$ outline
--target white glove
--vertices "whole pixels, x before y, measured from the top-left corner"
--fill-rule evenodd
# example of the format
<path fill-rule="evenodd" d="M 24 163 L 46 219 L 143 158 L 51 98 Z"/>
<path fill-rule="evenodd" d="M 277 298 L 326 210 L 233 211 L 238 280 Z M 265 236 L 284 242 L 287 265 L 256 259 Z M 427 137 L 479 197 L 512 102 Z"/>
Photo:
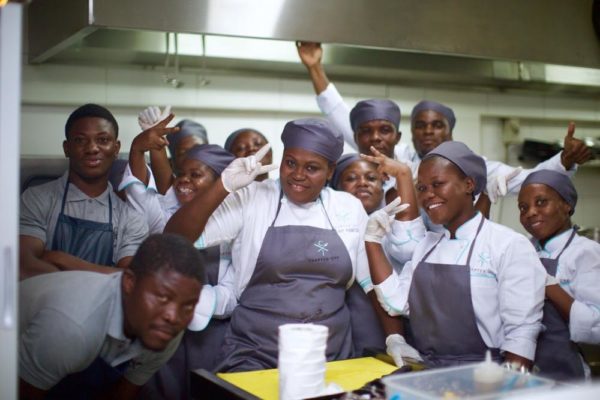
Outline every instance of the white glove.
<path fill-rule="evenodd" d="M 382 238 L 391 230 L 391 226 L 396 214 L 401 212 L 410 207 L 410 204 L 401 204 L 401 198 L 399 197 L 383 208 L 372 213 L 369 217 L 366 229 L 364 240 L 370 242 L 381 243 Z"/>
<path fill-rule="evenodd" d="M 507 175 L 497 175 L 492 178 L 488 182 L 486 186 L 486 192 L 489 198 L 492 203 L 496 203 L 499 199 L 507 194 L 508 190 L 507 182 L 515 177 L 522 171 L 522 167 L 517 167 L 511 172 Z"/>
<path fill-rule="evenodd" d="M 154 126 L 166 118 L 170 114 L 171 110 L 171 106 L 166 106 L 162 112 L 159 107 L 155 106 L 150 106 L 143 111 L 138 114 L 138 123 L 141 129 L 144 131 Z"/>
<path fill-rule="evenodd" d="M 242 158 L 238 158 L 231 162 L 223 171 L 221 175 L 222 184 L 229 193 L 233 192 L 248 185 L 253 182 L 256 176 L 266 173 L 277 168 L 277 164 L 272 164 L 264 166 L 259 162 L 266 154 L 270 148 L 270 144 L 266 144 L 253 155 Z"/>
<path fill-rule="evenodd" d="M 387 336 L 385 343 L 386 343 L 386 350 L 387 354 L 391 356 L 395 362 L 396 366 L 401 367 L 405 365 L 405 361 L 422 362 L 423 360 L 416 349 L 406 343 L 404 337 L 399 334 L 394 334 Z"/>
<path fill-rule="evenodd" d="M 546 274 L 546 279 L 545 286 L 557 285 L 559 282 L 557 278 L 549 274 Z"/>

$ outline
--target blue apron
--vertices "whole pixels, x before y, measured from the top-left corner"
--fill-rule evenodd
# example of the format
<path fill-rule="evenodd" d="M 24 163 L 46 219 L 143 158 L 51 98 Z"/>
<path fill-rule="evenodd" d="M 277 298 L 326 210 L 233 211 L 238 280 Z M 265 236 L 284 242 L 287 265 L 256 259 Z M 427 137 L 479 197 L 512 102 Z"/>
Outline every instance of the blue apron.
<path fill-rule="evenodd" d="M 577 347 L 570 339 L 570 333 L 568 324 L 562 317 L 550 300 L 546 299 L 544 303 L 542 323 L 547 329 L 539 335 L 537 345 L 535 359 L 535 365 L 540 369 L 539 374 L 549 378 L 561 381 L 583 379 L 584 375 L 582 360 Z M 575 228 L 571 235 L 563 248 L 555 259 L 545 258 L 540 258 L 548 274 L 556 276 L 558 261 L 562 254 L 572 241 L 576 234 Z"/>
<path fill-rule="evenodd" d="M 110 192 L 108 195 L 109 205 L 109 222 L 103 223 L 72 217 L 65 214 L 64 211 L 69 185 L 69 181 L 67 180 L 62 199 L 61 209 L 56 224 L 51 249 L 64 252 L 80 258 L 91 263 L 102 265 L 114 265 L 113 258 L 113 241 L 112 204 Z"/>
<path fill-rule="evenodd" d="M 409 293 L 410 325 L 413 337 L 414 345 L 424 360 L 425 365 L 431 368 L 453 366 L 471 362 L 483 361 L 488 347 L 483 340 L 477 326 L 471 293 L 470 261 L 475 243 L 485 221 L 483 216 L 469 250 L 466 265 L 431 263 L 426 261 L 443 237 L 429 250 L 415 268 Z M 494 359 L 500 360 L 499 349 L 489 349 Z"/>
<path fill-rule="evenodd" d="M 87 368 L 82 371 L 69 375 L 63 379 L 48 392 L 46 399 L 53 400 L 79 400 L 96 399 L 98 395 L 109 389 L 120 380 L 130 363 L 130 360 L 113 367 L 101 358 L 97 357 Z"/>
<path fill-rule="evenodd" d="M 329 326 L 326 354 L 328 361 L 349 358 L 353 355 L 350 315 L 345 303 L 346 287 L 352 276 L 351 259 L 343 242 L 333 227 L 325 210 L 331 229 L 325 229 L 302 225 L 274 226 L 281 207 L 281 192 L 276 214 L 264 237 L 253 274 L 232 315 L 223 346 L 224 360 L 217 370 L 230 372 L 277 368 L 278 348 L 278 326 L 287 323 L 313 323 Z"/>

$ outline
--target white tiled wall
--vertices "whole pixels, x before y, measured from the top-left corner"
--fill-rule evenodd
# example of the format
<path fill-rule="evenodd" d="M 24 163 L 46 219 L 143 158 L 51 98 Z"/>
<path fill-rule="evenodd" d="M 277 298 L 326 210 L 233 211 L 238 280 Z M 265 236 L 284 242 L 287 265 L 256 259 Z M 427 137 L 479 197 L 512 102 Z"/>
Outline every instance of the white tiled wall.
<path fill-rule="evenodd" d="M 22 154 L 38 156 L 62 156 L 62 143 L 66 118 L 75 107 L 86 102 L 96 102 L 109 107 L 119 121 L 122 151 L 127 152 L 133 138 L 139 131 L 136 114 L 148 105 L 172 105 L 177 118 L 191 118 L 205 125 L 212 143 L 223 144 L 229 133 L 241 127 L 252 127 L 263 132 L 271 140 L 276 160 L 281 156 L 283 149 L 278 137 L 285 122 L 291 119 L 319 114 L 310 80 L 236 75 L 229 73 L 212 73 L 205 77 L 211 82 L 205 86 L 201 85 L 202 75 L 183 71 L 178 78 L 185 84 L 177 90 L 164 83 L 163 72 L 149 68 L 39 65 L 23 67 Z M 528 137 L 543 140 L 558 140 L 563 137 L 568 119 L 581 122 L 576 135 L 600 137 L 600 100 L 583 99 L 567 95 L 489 93 L 470 91 L 455 91 L 349 82 L 337 82 L 338 89 L 351 107 L 358 99 L 388 97 L 396 101 L 401 107 L 403 116 L 401 124 L 402 141 L 411 144 L 409 116 L 413 105 L 421 99 L 430 99 L 440 101 L 452 107 L 458 117 L 453 139 L 464 141 L 472 148 L 491 159 L 502 160 L 515 160 L 516 156 L 507 152 L 502 140 L 502 118 L 517 117 L 521 122 L 520 138 Z M 596 204 L 600 204 L 600 167 L 586 167 L 579 172 L 575 181 L 581 197 L 575 220 L 586 226 L 600 226 L 600 213 L 596 212 Z M 492 217 L 520 230 L 514 198 L 492 207 Z"/>

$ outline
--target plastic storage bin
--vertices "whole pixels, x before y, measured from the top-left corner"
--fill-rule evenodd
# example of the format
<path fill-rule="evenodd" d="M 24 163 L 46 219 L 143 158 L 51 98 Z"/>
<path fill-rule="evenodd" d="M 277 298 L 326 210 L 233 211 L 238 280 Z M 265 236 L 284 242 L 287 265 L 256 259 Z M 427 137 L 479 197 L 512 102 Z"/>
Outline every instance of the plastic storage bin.
<path fill-rule="evenodd" d="M 531 375 L 527 375 L 508 370 L 503 370 L 502 379 L 493 384 L 482 384 L 474 381 L 474 371 L 482 364 L 478 363 L 464 366 L 438 369 L 384 377 L 382 380 L 386 388 L 386 399 L 391 400 L 434 400 L 442 399 L 446 400 L 467 398 L 477 400 L 497 399 L 510 395 L 522 394 L 542 390 L 547 390 L 555 385 L 555 381 Z"/>

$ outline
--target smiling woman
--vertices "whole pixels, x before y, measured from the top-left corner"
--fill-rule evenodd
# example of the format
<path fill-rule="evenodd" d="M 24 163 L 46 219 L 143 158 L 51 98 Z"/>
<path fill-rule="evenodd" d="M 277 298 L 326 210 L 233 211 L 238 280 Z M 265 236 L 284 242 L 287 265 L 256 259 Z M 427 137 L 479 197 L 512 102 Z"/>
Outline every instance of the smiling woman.
<path fill-rule="evenodd" d="M 282 163 L 280 170 L 280 180 L 283 191 L 288 199 L 297 204 L 303 204 L 311 202 L 315 200 L 333 173 L 332 163 L 323 157 L 310 151 L 304 150 L 300 148 L 291 148 L 284 151 Z"/>
<path fill-rule="evenodd" d="M 484 160 L 461 142 L 449 141 L 441 144 L 426 155 L 419 168 L 416 188 L 420 204 L 432 221 L 444 226 L 444 233 L 429 232 L 422 238 L 400 274 L 393 270 L 383 253 L 381 244 L 373 242 L 367 243 L 371 272 L 379 301 L 390 315 L 407 315 L 410 319 L 415 346 L 428 367 L 442 367 L 482 360 L 487 349 L 497 358 L 531 367 L 534 358 L 536 338 L 541 326 L 544 276 L 543 270 L 532 248 L 523 236 L 507 228 L 487 220 L 474 209 L 473 196 L 481 192 L 486 182 L 486 168 Z M 462 321 L 458 325 L 448 321 Z"/>
<path fill-rule="evenodd" d="M 327 347 L 327 358 L 331 360 L 348 358 L 354 356 L 349 312 L 345 304 L 346 290 L 353 284 L 353 275 L 366 292 L 371 288 L 363 240 L 367 216 L 360 202 L 350 194 L 336 191 L 325 186 L 342 151 L 343 141 L 323 119 L 304 119 L 287 122 L 281 135 L 284 149 L 279 181 L 253 182 L 254 178 L 272 168 L 257 162 L 269 151 L 266 146 L 252 156 L 231 162 L 212 188 L 183 206 L 169 221 L 165 230 L 182 234 L 195 241 L 197 247 L 211 246 L 233 238 L 240 246 L 234 247 L 232 257 L 236 274 L 230 298 L 240 300 L 233 312 L 222 350 L 224 355 L 219 371 L 237 371 L 273 368 L 277 365 L 277 327 L 283 323 L 312 322 L 328 326 L 330 334 Z"/>
<path fill-rule="evenodd" d="M 535 364 L 540 370 L 540 374 L 554 379 L 570 381 L 584 378 L 587 366 L 573 343 L 582 342 L 593 344 L 600 344 L 600 336 L 595 328 L 600 322 L 597 307 L 600 302 L 600 296 L 597 289 L 600 282 L 600 244 L 577 234 L 577 227 L 572 226 L 571 217 L 574 213 L 577 202 L 577 192 L 568 176 L 550 170 L 542 170 L 530 174 L 523 184 L 518 201 L 521 222 L 525 228 L 533 237 L 533 242 L 547 273 L 543 322 L 546 329 L 540 334 L 536 351 Z"/>

